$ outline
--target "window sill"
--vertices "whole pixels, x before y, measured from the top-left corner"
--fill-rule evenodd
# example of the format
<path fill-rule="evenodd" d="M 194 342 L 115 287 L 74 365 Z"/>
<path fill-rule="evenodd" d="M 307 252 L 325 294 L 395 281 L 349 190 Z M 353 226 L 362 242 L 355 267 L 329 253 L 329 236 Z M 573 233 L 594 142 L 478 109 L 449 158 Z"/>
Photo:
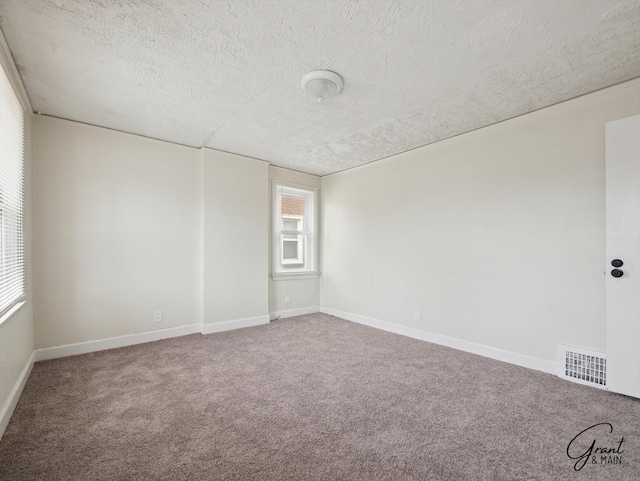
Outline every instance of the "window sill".
<path fill-rule="evenodd" d="M 17 311 L 19 311 L 21 307 L 25 304 L 27 303 L 24 300 L 17 303 L 11 308 L 1 317 L 0 318 L 0 327 L 1 327 L 11 319 Z"/>
<path fill-rule="evenodd" d="M 289 280 L 315 279 L 322 273 L 318 272 L 293 272 L 291 273 L 277 273 L 271 274 L 271 277 L 274 281 Z"/>

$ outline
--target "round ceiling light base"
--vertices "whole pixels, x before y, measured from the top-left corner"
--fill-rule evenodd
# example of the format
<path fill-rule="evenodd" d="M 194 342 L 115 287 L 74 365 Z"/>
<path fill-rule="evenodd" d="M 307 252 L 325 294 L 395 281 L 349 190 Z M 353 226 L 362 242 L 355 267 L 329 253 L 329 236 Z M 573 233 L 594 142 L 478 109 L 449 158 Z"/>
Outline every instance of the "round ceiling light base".
<path fill-rule="evenodd" d="M 343 89 L 344 85 L 343 79 L 337 73 L 327 70 L 317 70 L 308 73 L 301 79 L 301 86 L 304 92 L 311 96 L 320 103 L 333 97 L 339 93 Z"/>

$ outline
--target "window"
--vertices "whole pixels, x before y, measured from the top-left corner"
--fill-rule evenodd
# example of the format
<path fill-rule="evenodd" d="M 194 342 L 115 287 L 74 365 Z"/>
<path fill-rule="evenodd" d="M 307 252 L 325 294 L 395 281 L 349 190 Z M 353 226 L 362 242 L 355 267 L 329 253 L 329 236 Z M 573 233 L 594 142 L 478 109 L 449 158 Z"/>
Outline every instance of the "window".
<path fill-rule="evenodd" d="M 282 213 L 283 230 L 281 252 L 281 264 L 289 266 L 304 266 L 306 249 L 305 246 L 305 239 L 301 239 L 301 236 L 294 234 L 284 234 L 284 232 L 302 232 L 304 216 L 299 216 L 287 215 Z M 288 198 L 284 198 L 280 201 L 286 202 Z"/>
<path fill-rule="evenodd" d="M 292 274 L 316 274 L 317 260 L 317 232 L 316 215 L 317 203 L 316 198 L 317 194 L 316 189 L 278 182 L 274 182 L 273 187 L 274 195 L 273 214 L 273 255 L 272 260 L 274 276 Z"/>
<path fill-rule="evenodd" d="M 23 219 L 24 191 L 24 111 L 3 69 L 0 67 L 0 316 L 5 313 L 24 298 L 25 292 Z"/>

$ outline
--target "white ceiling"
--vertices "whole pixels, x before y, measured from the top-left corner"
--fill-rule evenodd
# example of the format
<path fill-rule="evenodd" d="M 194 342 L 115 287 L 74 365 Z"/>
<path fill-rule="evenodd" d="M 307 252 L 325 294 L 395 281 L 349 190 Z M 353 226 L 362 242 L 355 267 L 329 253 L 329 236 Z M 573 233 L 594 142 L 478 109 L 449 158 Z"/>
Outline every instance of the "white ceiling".
<path fill-rule="evenodd" d="M 414 1 L 410 0 L 155 0 L 0 0 L 0 23 L 36 112 L 197 147 L 205 146 L 256 158 L 301 171 L 323 175 L 366 163 L 554 104 L 611 85 L 640 76 L 640 0 L 477 0 Z M 317 104 L 300 90 L 300 77 L 314 69 L 331 69 L 342 75 L 346 86 L 339 96 L 324 104 Z"/>

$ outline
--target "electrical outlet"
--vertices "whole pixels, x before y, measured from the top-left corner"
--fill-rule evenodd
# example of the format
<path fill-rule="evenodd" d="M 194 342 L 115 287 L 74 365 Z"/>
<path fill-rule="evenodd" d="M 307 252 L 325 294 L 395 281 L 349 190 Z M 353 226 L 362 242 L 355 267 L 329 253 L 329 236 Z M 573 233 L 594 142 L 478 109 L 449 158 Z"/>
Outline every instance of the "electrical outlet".
<path fill-rule="evenodd" d="M 421 315 L 420 311 L 414 311 L 414 322 L 421 322 Z"/>
<path fill-rule="evenodd" d="M 155 311 L 154 312 L 154 318 L 153 316 L 154 323 L 159 323 L 163 321 L 163 314 L 161 310 L 157 310 Z"/>
<path fill-rule="evenodd" d="M 289 295 L 285 295 L 285 304 L 290 304 L 291 300 L 291 296 Z"/>

